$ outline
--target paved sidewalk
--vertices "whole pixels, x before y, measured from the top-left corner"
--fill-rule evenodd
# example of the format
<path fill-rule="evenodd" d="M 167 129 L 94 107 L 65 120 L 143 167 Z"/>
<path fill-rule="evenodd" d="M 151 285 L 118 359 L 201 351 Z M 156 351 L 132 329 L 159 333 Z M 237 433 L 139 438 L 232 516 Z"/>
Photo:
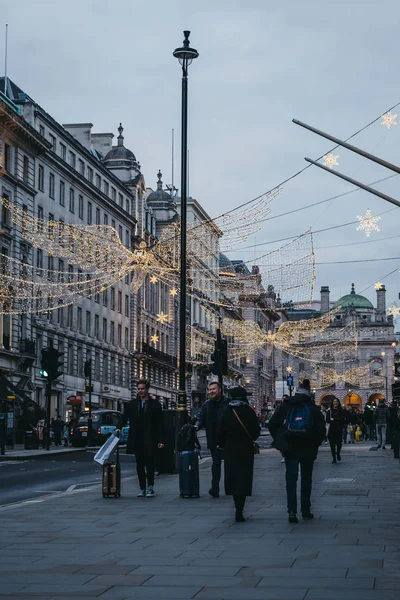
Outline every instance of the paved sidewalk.
<path fill-rule="evenodd" d="M 398 600 L 400 585 L 400 466 L 389 451 L 370 452 L 367 443 L 343 447 L 343 463 L 332 466 L 329 450 L 323 447 L 315 466 L 313 504 L 316 520 L 292 525 L 287 522 L 284 492 L 284 466 L 277 451 L 265 450 L 256 459 L 255 494 L 246 505 L 247 523 L 234 524 L 231 498 L 212 499 L 208 495 L 210 461 L 202 462 L 201 471 L 202 499 L 182 500 L 177 495 L 177 476 L 162 476 L 157 481 L 157 496 L 152 499 L 136 499 L 136 481 L 125 481 L 120 499 L 103 499 L 99 490 L 71 493 L 1 510 L 2 569 L 0 575 L 0 598 L 55 600 L 63 597 L 76 600 L 90 597 L 105 600 L 225 599 L 240 600 Z"/>
<path fill-rule="evenodd" d="M 25 450 L 23 445 L 17 445 L 12 449 L 6 448 L 5 455 L 0 455 L 0 461 L 19 460 L 25 460 L 31 458 L 54 455 L 77 452 L 86 450 L 86 448 L 75 448 L 71 446 L 67 447 L 62 446 L 60 447 L 51 446 L 49 452 L 44 449 L 37 449 Z"/>

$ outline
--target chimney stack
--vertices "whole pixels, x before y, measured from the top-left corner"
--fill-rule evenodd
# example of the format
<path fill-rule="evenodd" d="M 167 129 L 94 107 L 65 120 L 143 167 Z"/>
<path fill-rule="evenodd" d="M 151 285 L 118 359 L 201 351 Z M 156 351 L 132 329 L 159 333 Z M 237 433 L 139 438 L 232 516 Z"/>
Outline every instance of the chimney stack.
<path fill-rule="evenodd" d="M 383 316 L 387 315 L 386 314 L 386 292 L 385 285 L 381 284 L 380 283 L 380 287 L 376 290 L 377 296 L 377 314 Z"/>
<path fill-rule="evenodd" d="M 330 293 L 329 286 L 322 286 L 320 291 L 321 297 L 321 313 L 324 314 L 330 311 Z"/>

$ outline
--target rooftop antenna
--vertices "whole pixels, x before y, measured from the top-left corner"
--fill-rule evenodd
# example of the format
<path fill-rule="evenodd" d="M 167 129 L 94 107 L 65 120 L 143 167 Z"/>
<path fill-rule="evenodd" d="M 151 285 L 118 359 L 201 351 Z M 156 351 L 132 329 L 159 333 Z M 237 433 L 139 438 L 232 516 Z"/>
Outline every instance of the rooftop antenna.
<path fill-rule="evenodd" d="M 7 98 L 7 61 L 8 41 L 8 24 L 6 24 L 5 43 L 5 68 L 4 87 L 4 93 Z"/>

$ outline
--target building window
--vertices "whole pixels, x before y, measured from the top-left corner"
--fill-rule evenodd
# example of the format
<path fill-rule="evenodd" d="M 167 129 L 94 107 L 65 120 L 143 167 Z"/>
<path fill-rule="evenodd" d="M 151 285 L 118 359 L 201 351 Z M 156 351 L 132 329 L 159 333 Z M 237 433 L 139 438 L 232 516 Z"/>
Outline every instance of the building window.
<path fill-rule="evenodd" d="M 88 166 L 87 175 L 88 181 L 91 183 L 93 183 L 93 169 L 89 167 Z"/>
<path fill-rule="evenodd" d="M 104 290 L 102 295 L 103 297 L 103 306 L 107 307 L 108 301 L 108 291 L 106 290 Z"/>
<path fill-rule="evenodd" d="M 38 221 L 41 221 L 41 223 L 38 223 L 38 229 L 41 231 L 43 231 L 43 220 L 44 216 L 43 207 L 39 206 L 38 205 L 38 210 L 37 214 L 38 218 Z"/>
<path fill-rule="evenodd" d="M 69 163 L 71 167 L 75 169 L 76 165 L 76 155 L 71 150 L 69 153 Z"/>
<path fill-rule="evenodd" d="M 126 230 L 125 233 L 125 245 L 129 250 L 130 246 L 130 234 L 129 230 Z"/>
<path fill-rule="evenodd" d="M 118 300 L 117 309 L 119 313 L 122 313 L 122 292 L 120 291 L 118 291 Z"/>
<path fill-rule="evenodd" d="M 104 382 L 108 382 L 109 381 L 108 356 L 109 355 L 105 354 L 103 356 L 103 380 Z"/>
<path fill-rule="evenodd" d="M 106 214 L 104 214 L 104 219 L 103 221 L 105 226 L 108 226 L 108 215 Z"/>
<path fill-rule="evenodd" d="M 78 332 L 82 332 L 82 309 L 83 308 L 79 307 L 77 309 L 77 330 Z"/>
<path fill-rule="evenodd" d="M 122 386 L 123 384 L 123 363 L 121 359 L 119 359 L 118 362 L 118 385 Z"/>
<path fill-rule="evenodd" d="M 79 169 L 79 173 L 82 175 L 86 174 L 85 173 L 85 164 L 83 160 L 79 159 L 78 161 Z"/>
<path fill-rule="evenodd" d="M 104 194 L 108 196 L 109 196 L 109 183 L 106 181 L 104 181 Z"/>
<path fill-rule="evenodd" d="M 111 321 L 110 324 L 110 342 L 111 344 L 115 344 L 115 325 L 113 321 Z"/>
<path fill-rule="evenodd" d="M 115 357 L 112 356 L 110 360 L 110 382 L 111 384 L 115 384 L 116 383 L 115 378 Z"/>
<path fill-rule="evenodd" d="M 90 311 L 86 311 L 86 335 L 91 336 L 91 315 Z"/>
<path fill-rule="evenodd" d="M 73 282 L 74 266 L 70 264 L 68 266 L 68 282 L 71 283 Z"/>
<path fill-rule="evenodd" d="M 69 211 L 72 213 L 76 212 L 75 211 L 75 198 L 74 189 L 72 188 L 70 188 L 69 193 Z"/>
<path fill-rule="evenodd" d="M 66 146 L 62 143 L 60 143 L 60 156 L 65 162 L 66 158 Z"/>
<path fill-rule="evenodd" d="M 116 190 L 113 186 L 111 189 L 111 197 L 114 202 L 116 202 Z"/>
<path fill-rule="evenodd" d="M 129 295 L 125 295 L 125 316 L 129 317 Z"/>
<path fill-rule="evenodd" d="M 129 349 L 129 330 L 126 326 L 125 328 L 125 348 L 128 349 Z"/>
<path fill-rule="evenodd" d="M 94 318 L 94 337 L 97 339 L 99 339 L 99 333 L 100 335 L 99 326 L 99 315 L 96 314 Z"/>
<path fill-rule="evenodd" d="M 55 197 L 55 177 L 53 173 L 50 173 L 49 176 L 49 197 L 52 199 L 56 198 Z"/>
<path fill-rule="evenodd" d="M 23 161 L 23 181 L 26 183 L 30 182 L 29 181 L 29 160 L 27 156 L 24 156 Z"/>
<path fill-rule="evenodd" d="M 100 381 L 100 354 L 97 352 L 95 352 L 94 369 L 94 379 L 98 381 L 99 379 Z"/>
<path fill-rule="evenodd" d="M 68 344 L 68 353 L 67 357 L 68 369 L 68 373 L 72 375 L 74 374 L 74 351 L 73 344 Z"/>
<path fill-rule="evenodd" d="M 122 244 L 123 233 L 123 229 L 121 225 L 120 224 L 118 228 L 119 236 L 121 242 Z"/>
<path fill-rule="evenodd" d="M 67 310 L 67 327 L 72 328 L 73 320 L 73 307 L 72 305 L 68 305 Z"/>
<path fill-rule="evenodd" d="M 44 167 L 41 165 L 39 165 L 38 168 L 38 185 L 39 191 L 45 192 L 44 191 Z"/>
<path fill-rule="evenodd" d="M 61 206 L 65 206 L 65 185 L 64 181 L 60 180 L 59 193 L 59 202 Z"/>
<path fill-rule="evenodd" d="M 102 337 L 104 342 L 107 342 L 107 319 L 105 318 L 103 318 L 103 326 Z"/>
<path fill-rule="evenodd" d="M 111 222 L 111 227 L 115 229 L 116 227 L 116 223 L 114 219 L 112 219 Z"/>
<path fill-rule="evenodd" d="M 52 145 L 52 149 L 55 154 L 57 149 L 56 146 L 56 137 L 54 135 L 50 134 L 49 133 L 49 138 L 50 142 Z"/>
<path fill-rule="evenodd" d="M 42 269 L 43 267 L 43 250 L 39 249 L 37 249 L 37 257 L 36 255 L 37 260 L 36 265 L 38 269 Z"/>
<path fill-rule="evenodd" d="M 111 287 L 110 290 L 110 306 L 111 310 L 115 310 L 115 288 Z"/>
<path fill-rule="evenodd" d="M 78 217 L 83 220 L 84 216 L 84 207 L 83 196 L 81 195 L 79 195 L 78 202 Z"/>
<path fill-rule="evenodd" d="M 96 218 L 95 216 L 96 220 L 96 225 L 100 225 L 100 209 L 96 207 Z"/>
<path fill-rule="evenodd" d="M 119 323 L 117 327 L 117 345 L 121 347 L 122 345 L 122 327 Z"/>
<path fill-rule="evenodd" d="M 118 195 L 119 203 L 120 207 L 123 207 L 123 196 L 120 192 Z"/>
<path fill-rule="evenodd" d="M 126 212 L 130 213 L 130 204 L 128 199 L 126 199 Z"/>
<path fill-rule="evenodd" d="M 45 129 L 43 125 L 39 125 L 39 132 L 41 136 L 45 137 Z"/>
<path fill-rule="evenodd" d="M 77 352 L 77 375 L 79 376 L 83 376 L 83 348 L 79 346 L 78 345 Z"/>
<path fill-rule="evenodd" d="M 98 189 L 101 189 L 101 179 L 100 175 L 96 173 L 96 177 L 95 179 L 96 183 L 95 184 Z"/>
<path fill-rule="evenodd" d="M 87 209 L 87 222 L 90 226 L 92 223 L 92 203 L 90 202 L 88 202 Z"/>

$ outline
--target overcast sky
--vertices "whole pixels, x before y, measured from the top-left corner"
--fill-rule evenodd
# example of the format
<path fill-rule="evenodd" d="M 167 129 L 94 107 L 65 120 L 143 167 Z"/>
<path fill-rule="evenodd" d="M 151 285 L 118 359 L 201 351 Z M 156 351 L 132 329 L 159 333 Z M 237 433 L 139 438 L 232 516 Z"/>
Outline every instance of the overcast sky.
<path fill-rule="evenodd" d="M 120 121 L 124 126 L 125 143 L 139 159 L 147 185 L 155 188 L 157 170 L 163 170 L 165 184 L 171 182 L 171 129 L 176 129 L 176 185 L 179 180 L 180 68 L 171 52 L 183 42 L 182 29 L 191 29 L 191 43 L 201 54 L 191 67 L 189 84 L 190 192 L 213 217 L 267 191 L 305 166 L 304 157 L 316 158 L 329 151 L 333 144 L 292 124 L 293 117 L 345 139 L 400 101 L 399 68 L 399 6 L 397 0 L 387 0 L 383 5 L 374 0 L 337 0 L 331 3 L 318 0 L 273 0 L 121 0 L 114 2 L 107 0 L 21 0 L 14 2 L 1 1 L 2 40 L 6 22 L 9 26 L 8 76 L 61 123 L 92 122 L 94 132 L 116 131 Z M 313 235 L 317 263 L 336 262 L 317 266 L 316 297 L 321 285 L 330 285 L 333 300 L 350 291 L 351 282 L 375 303 L 374 283 L 381 279 L 387 286 L 388 305 L 399 297 L 400 259 L 338 265 L 336 261 L 400 257 L 399 239 L 399 217 L 397 208 L 381 217 L 379 233 L 372 233 L 368 243 L 345 245 L 368 241 L 363 232 L 355 231 L 356 224 Z M 295 236 L 312 227 L 314 231 L 353 221 L 369 207 L 374 215 L 390 210 L 393 206 L 360 190 L 343 198 L 264 223 L 261 231 L 230 257 L 250 260 L 280 244 L 249 248 L 249 244 L 268 242 L 287 236 Z M 282 193 L 271 205 L 271 217 L 352 190 L 352 186 L 313 167 L 284 186 Z M 398 125 L 388 130 L 378 122 L 353 139 L 352 143 L 395 163 L 400 161 L 400 105 Z M 339 170 L 367 184 L 394 174 L 340 148 Z M 396 177 L 377 186 L 400 200 L 399 181 Z M 4 43 L 0 49 L 1 71 L 3 67 Z"/>

